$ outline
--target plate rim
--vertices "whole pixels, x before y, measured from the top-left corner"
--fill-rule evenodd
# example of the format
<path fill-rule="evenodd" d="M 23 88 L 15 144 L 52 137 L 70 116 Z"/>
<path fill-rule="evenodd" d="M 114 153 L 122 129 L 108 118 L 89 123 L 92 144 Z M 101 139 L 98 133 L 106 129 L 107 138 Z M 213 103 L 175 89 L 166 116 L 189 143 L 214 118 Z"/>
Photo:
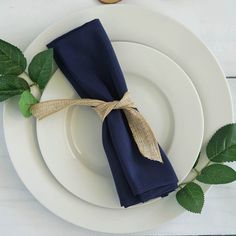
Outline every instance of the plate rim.
<path fill-rule="evenodd" d="M 194 38 L 197 39 L 198 43 L 200 43 L 211 57 L 211 61 L 214 61 L 218 68 L 221 72 L 221 76 L 224 80 L 225 82 L 225 86 L 228 90 L 228 95 L 229 95 L 228 99 L 231 106 L 230 113 L 231 113 L 227 119 L 229 119 L 232 123 L 233 119 L 233 110 L 232 99 L 230 95 L 230 92 L 229 87 L 224 76 L 224 74 L 218 62 L 215 57 L 201 40 L 186 27 L 184 25 L 170 17 L 160 12 L 148 9 L 148 8 L 143 7 L 119 4 L 115 8 L 119 8 L 123 7 L 131 9 L 140 10 L 154 14 L 164 17 L 169 20 L 171 20 L 176 26 L 176 24 L 182 28 L 183 28 L 189 33 L 191 33 Z M 96 230 L 101 232 L 120 233 L 124 233 L 139 232 L 152 229 L 158 226 L 153 225 L 152 228 L 147 228 L 140 230 L 130 230 L 131 226 L 129 229 L 123 230 L 116 230 L 116 231 L 109 229 L 105 229 L 97 228 L 93 226 L 88 229 Z M 7 142 L 6 121 L 6 113 L 7 107 L 11 106 L 10 105 L 10 101 L 6 101 L 4 105 L 3 117 L 4 127 L 4 132 L 5 138 L 7 145 L 9 151 L 9 146 L 9 142 Z M 100 8 L 105 8 L 112 7 L 114 6 L 95 6 L 97 7 L 93 7 L 87 8 L 83 10 L 79 10 L 73 13 L 71 14 L 75 15 L 76 12 L 79 13 L 85 13 L 85 12 Z M 30 45 L 35 41 L 44 33 L 49 29 L 52 27 L 61 23 L 68 17 L 66 17 L 53 24 L 48 27 L 36 37 Z M 28 187 L 23 178 L 22 172 L 18 171 L 17 171 L 17 167 L 15 162 L 13 160 L 12 155 L 10 150 L 9 152 L 10 156 L 11 159 L 14 166 L 23 183 Z M 35 196 L 36 194 L 31 191 L 30 191 L 35 197 L 37 199 L 45 206 L 47 207 L 56 214 L 59 215 L 54 208 L 54 210 L 53 210 L 41 201 Z M 67 219 L 67 221 L 74 222 L 70 219 Z M 86 226 L 82 225 L 80 225 L 80 226 L 88 228 Z M 66 218 L 62 216 L 59 217 L 66 219 Z"/>
<path fill-rule="evenodd" d="M 132 46 L 132 50 L 137 50 L 141 52 L 146 51 L 145 55 L 149 54 L 154 55 L 155 53 L 155 58 L 161 57 L 165 62 L 170 64 L 171 68 L 175 68 L 176 74 L 178 70 L 178 74 L 183 76 L 175 82 L 175 80 L 171 79 L 173 77 L 168 77 L 168 84 L 171 85 L 173 80 L 173 86 L 178 85 L 188 87 L 191 92 L 192 97 L 191 98 L 198 112 L 199 113 L 194 115 L 197 116 L 197 120 L 199 123 L 198 129 L 194 128 L 190 129 L 194 132 L 194 135 L 198 135 L 199 139 L 197 141 L 194 145 L 193 149 L 195 154 L 192 153 L 192 162 L 190 166 L 189 162 L 187 166 L 188 171 L 182 175 L 181 180 L 178 176 L 179 181 L 177 182 L 180 183 L 188 176 L 201 148 L 204 132 L 204 120 L 202 107 L 200 99 L 198 94 L 191 80 L 181 67 L 177 64 L 170 58 L 166 55 L 156 49 L 143 45 L 139 43 L 133 42 L 118 41 L 112 43 L 112 44 L 116 52 L 117 48 L 122 51 L 121 47 L 127 48 Z M 45 136 L 46 130 L 44 126 L 46 122 L 46 126 L 49 127 L 49 121 L 43 121 L 43 123 L 40 121 L 36 121 L 36 133 L 38 141 L 39 147 L 41 151 L 42 156 L 48 168 L 53 175 L 64 187 L 66 189 L 73 194 L 79 198 L 91 204 L 96 205 L 100 207 L 106 207 L 110 209 L 119 209 L 120 207 L 111 205 L 111 206 L 99 204 L 97 201 L 93 202 L 82 197 L 78 195 L 78 190 L 66 181 L 64 177 L 58 177 L 62 175 L 58 168 L 52 167 L 52 162 L 55 163 L 56 161 L 54 157 L 53 151 L 56 144 L 54 143 L 49 152 L 51 154 L 48 156 L 46 155 L 47 149 L 46 144 L 53 136 L 57 137 L 58 133 L 50 135 L 50 139 L 46 134 Z M 67 116 L 67 111 L 64 111 L 60 116 L 56 118 L 55 122 L 61 122 L 57 124 L 60 126 L 64 123 Z M 50 97 L 51 97 L 46 90 L 46 87 L 45 90 L 42 94 L 40 101 L 44 101 L 48 99 L 45 96 L 45 92 Z M 171 150 L 172 156 L 174 155 L 173 146 L 178 147 L 178 138 L 176 138 Z M 65 132 L 64 127 L 58 132 L 65 134 L 65 137 L 60 139 L 62 141 L 63 139 L 67 143 Z M 166 84 L 166 82 L 162 82 L 159 78 L 158 82 L 151 81 L 158 86 L 159 83 L 163 83 Z M 60 149 L 67 150 L 66 153 L 70 154 L 70 147 Z M 56 156 L 57 159 L 61 153 L 58 149 Z M 173 159 L 178 159 L 178 157 L 184 156 L 183 152 L 182 154 Z M 50 91 L 54 88 L 49 83 Z M 57 73 L 63 74 L 58 68 Z M 70 162 L 72 165 L 73 156 L 70 160 Z M 76 171 L 72 174 L 74 179 Z M 55 84 L 56 78 L 54 78 L 53 84 Z M 167 92 L 166 92 L 166 96 L 169 101 Z M 57 131 L 56 130 L 53 124 L 53 130 Z M 178 96 L 176 91 L 174 96 Z M 182 112 L 181 106 L 184 106 L 183 105 L 179 105 Z M 65 159 L 61 162 L 65 163 Z M 63 163 L 59 165 L 63 167 Z M 173 100 L 171 105 L 174 105 Z M 178 123 L 180 126 L 180 119 Z M 180 132 L 178 132 L 179 136 L 180 138 Z M 131 57 L 128 61 L 132 60 Z M 185 96 L 181 94 L 181 97 Z M 192 122 L 188 122 L 189 125 Z M 74 172 L 74 169 L 70 171 Z M 137 207 L 141 207 L 139 204 Z M 62 159 L 63 157 L 58 158 Z M 81 178 L 84 176 L 80 176 Z M 66 179 L 68 180 L 68 176 Z"/>

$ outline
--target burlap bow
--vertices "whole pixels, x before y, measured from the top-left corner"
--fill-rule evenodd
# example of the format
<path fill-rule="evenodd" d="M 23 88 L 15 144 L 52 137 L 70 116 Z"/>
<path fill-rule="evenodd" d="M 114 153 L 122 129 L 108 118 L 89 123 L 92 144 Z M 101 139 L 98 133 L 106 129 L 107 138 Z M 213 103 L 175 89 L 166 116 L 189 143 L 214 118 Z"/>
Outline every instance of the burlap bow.
<path fill-rule="evenodd" d="M 36 104 L 31 107 L 31 111 L 34 116 L 39 119 L 42 119 L 54 113 L 69 107 L 76 105 L 85 106 L 89 106 L 93 108 L 98 114 L 103 121 L 109 113 L 113 110 L 122 109 L 126 117 L 131 131 L 134 139 L 137 145 L 139 150 L 143 156 L 151 160 L 155 160 L 163 163 L 160 151 L 159 146 L 156 138 L 150 127 L 145 119 L 136 108 L 130 97 L 129 92 L 126 92 L 121 100 L 119 101 L 106 102 L 101 100 L 91 99 L 64 99 L 52 100 L 43 102 Z"/>

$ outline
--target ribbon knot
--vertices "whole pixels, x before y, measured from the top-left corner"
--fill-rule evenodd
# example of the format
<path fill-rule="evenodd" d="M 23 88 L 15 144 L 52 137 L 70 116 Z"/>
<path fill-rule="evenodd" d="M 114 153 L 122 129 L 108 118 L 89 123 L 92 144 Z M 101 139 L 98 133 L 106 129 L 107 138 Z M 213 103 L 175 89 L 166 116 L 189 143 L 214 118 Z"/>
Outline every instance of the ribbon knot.
<path fill-rule="evenodd" d="M 129 125 L 131 132 L 139 150 L 142 155 L 147 158 L 151 160 L 155 160 L 163 163 L 157 140 L 152 130 L 146 120 L 136 108 L 137 108 L 130 97 L 129 92 L 126 92 L 121 100 L 117 100 L 110 102 L 94 99 L 62 99 L 46 101 L 36 104 L 31 106 L 31 111 L 33 115 L 40 120 L 52 114 L 75 105 L 85 106 L 89 106 L 93 108 L 97 113 L 100 117 L 102 121 L 107 117 L 112 110 L 123 110 Z"/>
<path fill-rule="evenodd" d="M 104 102 L 104 101 L 100 104 L 99 105 L 94 107 L 94 109 L 98 114 L 103 122 L 104 120 L 109 113 L 113 110 L 123 109 L 124 110 L 130 108 L 136 108 L 135 104 L 132 101 L 128 92 L 126 92 L 122 98 L 121 100 L 117 100 L 110 102 Z"/>

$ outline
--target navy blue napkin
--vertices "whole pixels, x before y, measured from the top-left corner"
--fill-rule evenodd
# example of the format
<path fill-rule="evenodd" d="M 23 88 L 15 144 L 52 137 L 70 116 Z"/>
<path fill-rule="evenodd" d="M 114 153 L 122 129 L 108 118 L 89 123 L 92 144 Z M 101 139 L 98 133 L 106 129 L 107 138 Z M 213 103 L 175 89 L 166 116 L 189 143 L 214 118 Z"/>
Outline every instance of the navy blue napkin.
<path fill-rule="evenodd" d="M 65 34 L 49 43 L 48 47 L 54 49 L 54 57 L 58 66 L 80 96 L 82 98 L 100 99 L 106 101 L 120 100 L 123 96 L 127 89 L 124 77 L 113 49 L 110 41 L 100 21 L 96 19 L 81 26 Z M 176 189 L 178 180 L 174 171 L 164 151 L 160 149 L 164 164 L 144 158 L 139 151 L 134 141 L 125 117 L 121 110 L 113 110 L 106 118 L 103 123 L 102 132 L 102 136 L 103 144 L 109 163 L 119 197 L 121 206 L 126 207 L 158 197 L 163 197 Z"/>

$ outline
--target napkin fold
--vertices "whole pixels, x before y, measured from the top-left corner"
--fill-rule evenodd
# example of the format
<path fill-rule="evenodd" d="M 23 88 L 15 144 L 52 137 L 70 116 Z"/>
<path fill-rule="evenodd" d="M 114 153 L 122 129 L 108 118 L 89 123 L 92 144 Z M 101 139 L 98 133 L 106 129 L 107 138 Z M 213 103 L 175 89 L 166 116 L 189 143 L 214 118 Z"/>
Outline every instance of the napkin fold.
<path fill-rule="evenodd" d="M 97 18 L 65 34 L 49 43 L 48 47 L 54 49 L 54 57 L 58 66 L 72 85 L 81 98 L 99 99 L 106 101 L 120 100 L 127 90 L 127 88 L 123 74 L 110 41 L 102 25 Z M 160 146 L 163 163 L 146 159 L 142 155 L 139 151 L 134 141 L 125 117 L 121 110 L 114 110 L 104 119 L 102 130 L 102 137 L 104 149 L 106 153 L 111 170 L 119 197 L 121 206 L 126 207 L 158 197 L 164 197 L 176 189 L 178 180 L 174 171 L 165 153 Z"/>

